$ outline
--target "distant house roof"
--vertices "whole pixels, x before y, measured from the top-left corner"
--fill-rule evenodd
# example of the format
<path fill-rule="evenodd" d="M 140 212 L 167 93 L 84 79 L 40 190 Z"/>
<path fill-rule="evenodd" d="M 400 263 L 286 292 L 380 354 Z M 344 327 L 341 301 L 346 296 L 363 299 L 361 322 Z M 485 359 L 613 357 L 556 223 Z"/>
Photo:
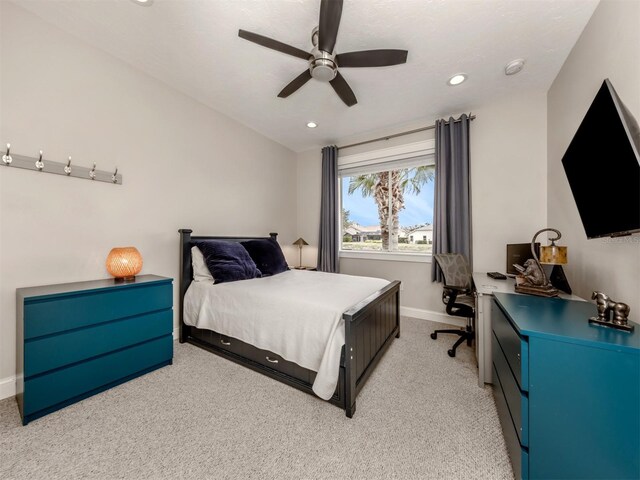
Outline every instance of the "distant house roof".
<path fill-rule="evenodd" d="M 351 226 L 344 230 L 344 233 L 351 235 L 381 235 L 381 229 L 379 225 L 369 226 L 364 226 L 357 224 L 352 224 Z"/>
<path fill-rule="evenodd" d="M 433 225 L 428 224 L 430 225 L 421 226 L 419 229 L 409 232 L 408 233 L 406 229 L 401 228 L 400 231 L 400 235 L 405 236 L 414 235 L 418 235 L 423 232 L 429 232 L 433 231 Z"/>
<path fill-rule="evenodd" d="M 364 226 L 354 223 L 347 228 L 342 233 L 354 236 L 352 235 L 381 235 L 381 229 L 379 225 L 368 226 Z M 417 230 L 407 233 L 406 229 L 402 228 L 399 229 L 399 236 L 403 237 L 407 237 L 410 235 L 420 235 L 420 234 L 433 231 L 433 225 L 429 224 L 421 227 Z"/>

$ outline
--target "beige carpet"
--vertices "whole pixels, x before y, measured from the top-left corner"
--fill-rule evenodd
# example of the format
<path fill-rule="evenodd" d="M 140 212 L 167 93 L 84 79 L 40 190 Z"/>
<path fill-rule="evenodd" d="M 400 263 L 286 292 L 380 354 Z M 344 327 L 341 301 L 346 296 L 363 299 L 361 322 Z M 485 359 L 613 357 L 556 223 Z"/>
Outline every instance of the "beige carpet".
<path fill-rule="evenodd" d="M 10 398 L 0 402 L 0 479 L 108 478 L 333 479 L 482 479 L 512 479 L 512 474 L 490 389 L 478 389 L 476 368 L 470 348 L 463 346 L 454 360 L 445 354 L 454 339 L 446 334 L 433 341 L 427 336 L 437 324 L 403 317 L 402 336 L 393 343 L 358 398 L 355 418 L 347 419 L 341 409 L 195 347 L 176 343 L 174 364 L 49 415 L 22 428 L 15 400 Z"/>

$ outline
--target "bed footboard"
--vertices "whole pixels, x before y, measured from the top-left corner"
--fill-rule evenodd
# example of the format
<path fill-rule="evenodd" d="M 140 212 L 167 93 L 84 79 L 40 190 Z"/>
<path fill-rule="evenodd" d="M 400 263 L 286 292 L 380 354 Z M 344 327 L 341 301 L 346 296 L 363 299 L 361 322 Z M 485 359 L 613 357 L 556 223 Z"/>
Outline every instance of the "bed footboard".
<path fill-rule="evenodd" d="M 356 397 L 380 359 L 395 337 L 400 337 L 400 301 L 399 297 L 400 287 L 400 281 L 394 281 L 385 287 L 353 307 L 343 314 L 345 325 L 345 408 L 346 414 L 350 419 L 356 411 Z"/>

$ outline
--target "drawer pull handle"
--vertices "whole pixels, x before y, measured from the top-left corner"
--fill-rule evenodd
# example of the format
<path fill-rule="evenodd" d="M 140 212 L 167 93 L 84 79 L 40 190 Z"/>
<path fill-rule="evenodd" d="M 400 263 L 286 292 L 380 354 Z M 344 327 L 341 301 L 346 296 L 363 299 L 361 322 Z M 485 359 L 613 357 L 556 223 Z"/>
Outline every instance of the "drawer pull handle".
<path fill-rule="evenodd" d="M 277 359 L 273 359 L 268 356 L 266 356 L 266 360 L 271 363 L 275 363 L 275 364 L 279 363 L 279 360 Z"/>
<path fill-rule="evenodd" d="M 519 352 L 517 355 L 518 360 L 522 359 L 521 358 L 521 356 Z"/>
<path fill-rule="evenodd" d="M 221 338 L 220 340 L 221 344 L 225 345 L 226 346 L 230 346 L 231 344 L 231 342 L 229 341 L 225 341 L 225 340 Z"/>

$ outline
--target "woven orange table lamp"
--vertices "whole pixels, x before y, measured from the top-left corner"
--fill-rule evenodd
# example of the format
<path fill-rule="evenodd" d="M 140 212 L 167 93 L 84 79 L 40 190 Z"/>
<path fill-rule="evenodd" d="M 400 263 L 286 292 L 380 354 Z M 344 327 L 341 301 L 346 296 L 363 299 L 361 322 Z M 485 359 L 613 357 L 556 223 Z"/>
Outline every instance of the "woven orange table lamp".
<path fill-rule="evenodd" d="M 134 247 L 116 247 L 111 250 L 108 255 L 106 261 L 106 267 L 109 273 L 114 277 L 116 281 L 130 281 L 134 280 L 136 275 L 141 271 L 143 264 L 142 256 L 138 250 Z"/>

